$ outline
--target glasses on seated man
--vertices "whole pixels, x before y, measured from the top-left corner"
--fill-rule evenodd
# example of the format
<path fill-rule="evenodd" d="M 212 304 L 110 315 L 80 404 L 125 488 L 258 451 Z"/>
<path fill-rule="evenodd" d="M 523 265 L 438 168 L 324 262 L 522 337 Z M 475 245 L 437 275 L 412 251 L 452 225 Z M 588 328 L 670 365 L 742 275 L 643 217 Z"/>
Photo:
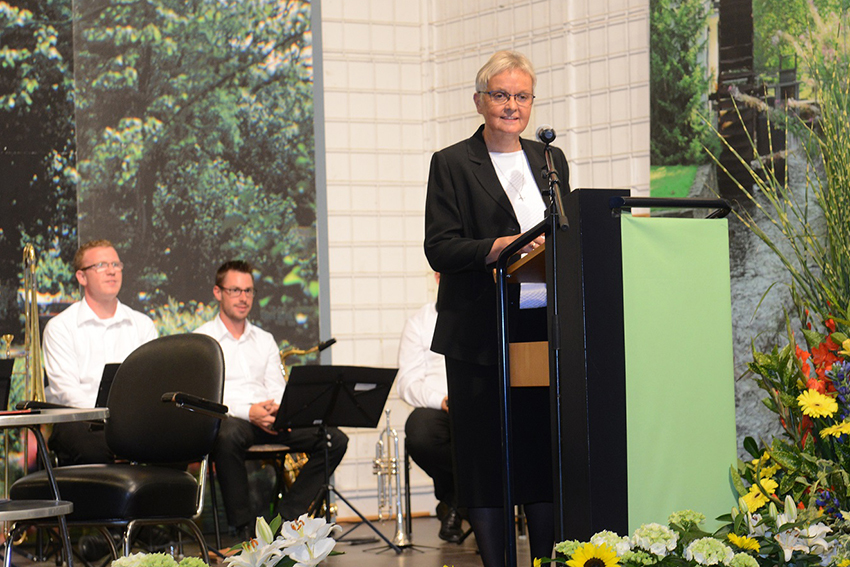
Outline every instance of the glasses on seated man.
<path fill-rule="evenodd" d="M 99 262 L 79 269 L 82 271 L 86 271 L 93 268 L 96 273 L 102 273 L 110 267 L 116 271 L 122 271 L 124 266 L 123 262 L 117 261 L 109 262 L 103 261 L 105 262 Z"/>

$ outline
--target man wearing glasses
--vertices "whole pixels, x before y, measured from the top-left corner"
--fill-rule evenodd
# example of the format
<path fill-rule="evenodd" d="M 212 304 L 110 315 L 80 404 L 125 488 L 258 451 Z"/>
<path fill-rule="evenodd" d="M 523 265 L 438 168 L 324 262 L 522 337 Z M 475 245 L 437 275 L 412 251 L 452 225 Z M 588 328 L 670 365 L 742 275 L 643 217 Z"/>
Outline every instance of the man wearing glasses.
<path fill-rule="evenodd" d="M 122 304 L 117 297 L 122 285 L 123 265 L 114 247 L 108 240 L 93 240 L 82 245 L 74 255 L 75 276 L 83 291 L 83 299 L 73 304 L 47 323 L 44 334 L 43 345 L 45 368 L 48 379 L 45 395 L 48 402 L 75 407 L 90 408 L 95 406 L 100 381 L 107 363 L 120 363 L 134 350 L 142 344 L 156 338 L 157 332 L 153 322 L 149 317 Z M 55 424 L 48 444 L 58 457 L 60 465 L 113 462 L 114 458 L 106 443 L 103 429 L 94 429 L 87 423 Z"/>
<path fill-rule="evenodd" d="M 307 453 L 310 459 L 302 468 L 295 482 L 282 499 L 278 511 L 285 520 L 293 520 L 305 512 L 323 485 L 325 464 L 322 438 L 317 427 L 295 429 L 290 431 L 277 431 L 272 428 L 281 398 L 286 385 L 281 369 L 278 346 L 271 334 L 248 322 L 255 294 L 253 268 L 245 261 L 228 261 L 218 269 L 213 294 L 219 305 L 219 316 L 195 330 L 216 339 L 221 345 L 225 361 L 224 403 L 228 406 L 229 418 L 222 421 L 212 454 L 222 493 L 228 522 L 236 531 L 238 539 L 247 540 L 253 537 L 256 514 L 251 505 L 245 457 L 247 449 L 254 444 L 279 443 L 291 447 L 293 451 Z M 329 466 L 332 473 L 342 459 L 347 447 L 348 437 L 336 428 L 328 427 Z"/>

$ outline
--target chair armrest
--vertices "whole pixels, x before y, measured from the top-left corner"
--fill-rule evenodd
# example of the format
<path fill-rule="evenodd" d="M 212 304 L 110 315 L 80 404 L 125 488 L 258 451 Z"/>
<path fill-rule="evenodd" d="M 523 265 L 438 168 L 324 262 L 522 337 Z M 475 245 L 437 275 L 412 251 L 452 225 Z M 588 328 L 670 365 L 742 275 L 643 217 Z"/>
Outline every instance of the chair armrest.
<path fill-rule="evenodd" d="M 161 401 L 165 403 L 173 403 L 179 408 L 204 414 L 219 419 L 223 419 L 227 417 L 228 408 L 226 405 L 183 392 L 167 392 L 162 395 Z"/>
<path fill-rule="evenodd" d="M 31 400 L 25 400 L 23 401 L 19 401 L 15 406 L 17 410 L 32 409 L 64 409 L 71 408 L 71 406 L 51 403 L 43 401 Z"/>

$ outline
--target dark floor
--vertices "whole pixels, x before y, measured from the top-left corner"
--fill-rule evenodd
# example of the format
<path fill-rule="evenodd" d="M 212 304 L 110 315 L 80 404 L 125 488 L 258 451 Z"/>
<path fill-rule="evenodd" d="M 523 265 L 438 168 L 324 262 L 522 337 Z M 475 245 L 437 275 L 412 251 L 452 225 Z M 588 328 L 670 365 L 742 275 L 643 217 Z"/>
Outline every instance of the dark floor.
<path fill-rule="evenodd" d="M 366 525 L 340 523 L 344 531 L 352 530 L 339 539 L 335 550 L 344 554 L 327 558 L 321 565 L 328 567 L 481 567 L 481 561 L 477 551 L 474 535 L 470 535 L 462 544 L 448 543 L 438 539 L 439 521 L 431 516 L 413 519 L 412 546 L 404 549 L 401 554 L 396 554 Z M 31 540 L 20 548 L 21 554 L 16 547 L 12 562 L 15 567 L 47 566 L 56 564 L 53 557 L 44 562 L 34 561 L 25 554 L 33 551 Z M 518 540 L 518 567 L 530 567 L 531 563 L 528 553 L 527 540 L 522 536 Z M 391 541 L 396 532 L 394 523 L 373 524 Z M 187 542 L 183 549 L 186 555 L 197 554 L 197 544 Z M 223 536 L 223 547 L 228 547 L 236 543 L 234 536 Z M 92 564 L 91 567 L 107 567 L 109 562 L 105 559 Z M 75 567 L 86 567 L 86 563 L 75 557 Z M 208 541 L 211 545 L 215 538 L 210 534 Z M 465 522 L 464 529 L 469 528 Z"/>

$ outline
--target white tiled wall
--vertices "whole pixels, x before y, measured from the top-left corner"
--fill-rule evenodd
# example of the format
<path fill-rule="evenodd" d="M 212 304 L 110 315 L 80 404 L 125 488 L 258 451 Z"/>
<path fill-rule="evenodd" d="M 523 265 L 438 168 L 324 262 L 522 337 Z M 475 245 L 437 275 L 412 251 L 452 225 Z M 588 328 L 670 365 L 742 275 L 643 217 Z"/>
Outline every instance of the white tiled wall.
<path fill-rule="evenodd" d="M 333 364 L 395 367 L 399 336 L 406 317 L 434 295 L 434 287 L 422 249 L 424 230 L 423 209 L 430 153 L 471 135 L 480 122 L 472 101 L 475 73 L 494 51 L 511 47 L 528 55 L 538 72 L 537 96 L 527 136 L 540 124 L 552 124 L 571 165 L 571 187 L 629 187 L 638 194 L 649 194 L 649 107 L 648 0 L 516 0 L 509 3 L 493 0 L 321 0 L 326 150 L 331 334 L 339 341 L 333 348 Z M 376 484 L 371 468 L 378 430 L 349 429 L 350 449 L 335 476 L 335 486 L 367 516 L 376 513 Z M 419 469 L 413 468 L 414 512 L 434 511 L 431 482 Z M 401 432 L 409 409 L 392 393 L 389 405 L 393 425 Z M 353 515 L 341 504 L 340 517 Z"/>

